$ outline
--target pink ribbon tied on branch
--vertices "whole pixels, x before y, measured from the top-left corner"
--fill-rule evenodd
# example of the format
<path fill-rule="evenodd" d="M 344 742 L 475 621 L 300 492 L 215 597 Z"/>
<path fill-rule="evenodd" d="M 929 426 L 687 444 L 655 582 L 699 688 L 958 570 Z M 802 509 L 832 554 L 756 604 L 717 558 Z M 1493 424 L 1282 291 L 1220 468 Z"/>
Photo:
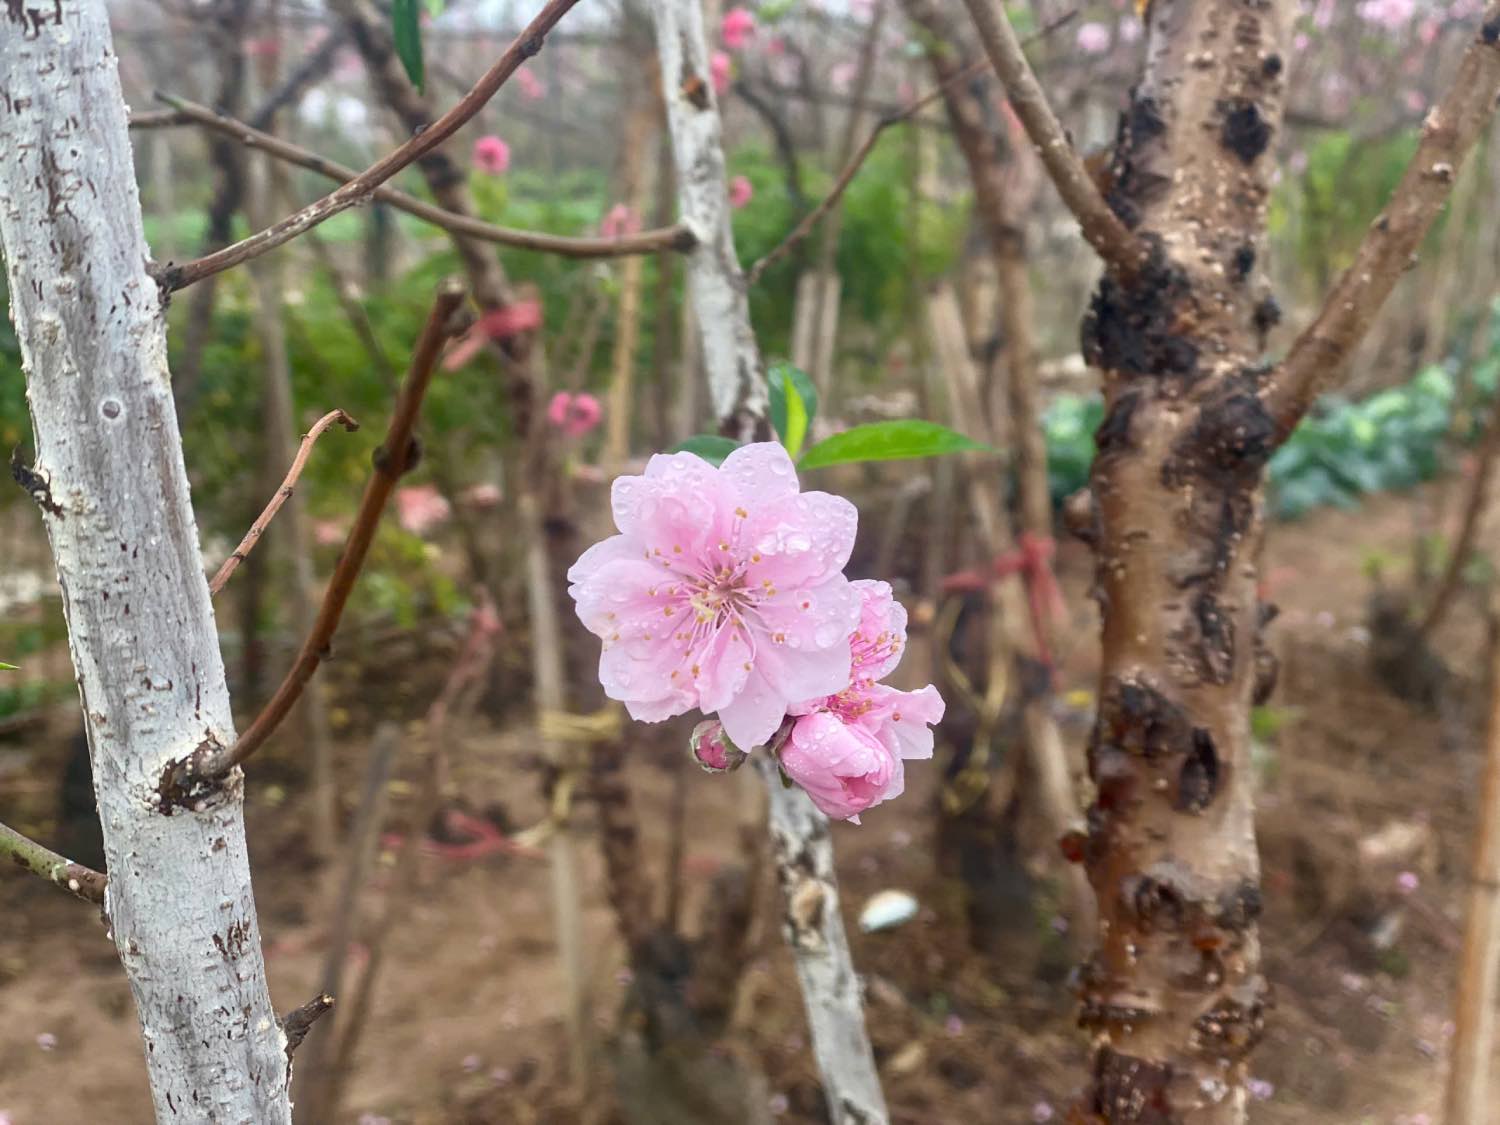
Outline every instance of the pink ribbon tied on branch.
<path fill-rule="evenodd" d="M 574 438 L 586 435 L 598 425 L 602 417 L 602 407 L 595 396 L 586 392 L 575 394 L 559 391 L 550 400 L 547 415 L 549 423 L 569 437 Z"/>
<path fill-rule="evenodd" d="M 539 300 L 522 300 L 487 312 L 474 323 L 465 335 L 452 345 L 443 361 L 444 370 L 453 371 L 468 363 L 487 343 L 504 341 L 516 335 L 538 329 L 542 322 L 542 310 Z"/>
<path fill-rule="evenodd" d="M 1028 606 L 1039 658 L 1049 670 L 1054 666 L 1047 640 L 1047 625 L 1050 620 L 1061 617 L 1065 610 L 1065 603 L 1051 566 L 1057 547 L 1052 538 L 1024 531 L 1019 537 L 1017 548 L 994 559 L 988 574 L 978 568 L 952 574 L 943 580 L 942 589 L 945 593 L 984 591 L 993 580 L 1020 575 L 1025 583 L 1028 598 Z"/>

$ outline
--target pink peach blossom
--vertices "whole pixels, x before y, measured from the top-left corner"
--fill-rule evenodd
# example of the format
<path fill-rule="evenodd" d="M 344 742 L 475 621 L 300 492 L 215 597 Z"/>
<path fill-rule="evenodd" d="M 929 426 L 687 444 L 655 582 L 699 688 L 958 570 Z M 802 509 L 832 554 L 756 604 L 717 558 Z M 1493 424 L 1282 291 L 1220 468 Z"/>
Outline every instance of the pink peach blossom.
<path fill-rule="evenodd" d="M 725 96 L 729 90 L 732 67 L 731 59 L 727 54 L 721 51 L 716 51 L 711 56 L 709 65 L 711 82 L 717 96 L 721 98 Z"/>
<path fill-rule="evenodd" d="M 548 404 L 548 422 L 569 437 L 580 437 L 586 435 L 598 425 L 602 417 L 602 407 L 595 396 L 586 392 L 575 394 L 556 392 Z"/>
<path fill-rule="evenodd" d="M 397 489 L 394 497 L 399 522 L 404 529 L 415 535 L 422 535 L 444 522 L 450 514 L 450 506 L 433 485 L 420 485 Z"/>
<path fill-rule="evenodd" d="M 748 178 L 742 175 L 738 175 L 732 178 L 728 186 L 728 197 L 731 207 L 735 209 L 741 209 L 750 202 L 754 194 L 754 189 Z"/>
<path fill-rule="evenodd" d="M 637 233 L 641 228 L 641 219 L 626 203 L 616 203 L 600 222 L 600 235 L 606 238 L 616 238 Z"/>
<path fill-rule="evenodd" d="M 725 48 L 731 51 L 739 50 L 745 47 L 756 28 L 755 18 L 751 12 L 742 7 L 736 7 L 726 12 L 721 21 L 721 39 Z"/>
<path fill-rule="evenodd" d="M 1391 32 L 1401 31 L 1411 20 L 1416 13 L 1416 0 L 1366 0 L 1357 6 L 1356 11 L 1360 18 Z"/>
<path fill-rule="evenodd" d="M 1108 26 L 1098 22 L 1088 22 L 1078 28 L 1075 41 L 1078 49 L 1086 54 L 1096 55 L 1107 52 L 1110 46 L 1112 37 Z"/>
<path fill-rule="evenodd" d="M 830 712 L 819 712 L 798 718 L 778 758 L 787 775 L 807 793 L 816 806 L 830 818 L 857 821 L 860 813 L 882 801 L 899 795 L 905 787 L 902 763 L 867 728 L 857 723 L 847 723 Z"/>
<path fill-rule="evenodd" d="M 883 792 L 858 782 L 853 790 L 842 784 L 849 776 L 842 773 L 804 787 L 829 816 L 850 816 L 836 811 L 870 797 L 866 807 L 899 794 L 904 784 L 903 760 L 931 759 L 935 740 L 930 726 L 940 721 L 946 708 L 936 688 L 930 685 L 916 692 L 904 692 L 880 683 L 898 664 L 906 642 L 907 614 L 885 582 L 862 580 L 850 584 L 860 597 L 860 620 L 850 637 L 851 677 L 847 687 L 824 698 L 793 704 L 788 713 L 799 717 L 790 741 L 797 742 L 802 724 L 817 716 L 829 716 L 848 728 L 860 728 L 882 748 L 892 763 Z M 838 770 L 855 760 L 869 764 L 865 757 L 849 758 L 852 746 L 832 738 L 831 729 L 822 721 L 804 730 L 798 768 L 806 776 L 817 764 L 810 750 L 820 744 L 830 755 L 842 748 Z M 839 784 L 837 801 L 830 797 L 836 780 Z M 788 772 L 800 785 L 804 781 L 788 767 Z"/>
<path fill-rule="evenodd" d="M 473 151 L 473 163 L 480 170 L 493 175 L 505 174 L 510 162 L 510 150 L 508 144 L 498 136 L 486 135 L 476 140 Z"/>
<path fill-rule="evenodd" d="M 792 701 L 829 696 L 849 684 L 851 661 L 849 637 L 859 621 L 861 600 L 842 573 L 852 549 L 858 514 L 847 500 L 822 492 L 800 492 L 795 468 L 782 445 L 766 442 L 738 447 L 717 468 L 690 453 L 653 456 L 643 475 L 617 477 L 612 488 L 612 510 L 620 533 L 588 549 L 569 571 L 570 592 L 584 626 L 604 641 L 599 677 L 608 697 L 624 702 L 634 719 L 656 722 L 696 709 L 718 715 L 730 740 L 746 750 L 765 744 L 780 726 Z"/>
<path fill-rule="evenodd" d="M 745 752 L 732 744 L 725 735 L 722 723 L 717 720 L 706 720 L 696 726 L 690 738 L 690 751 L 693 757 L 706 772 L 715 773 L 729 772 L 740 767 L 748 757 Z"/>
<path fill-rule="evenodd" d="M 525 99 L 534 101 L 543 99 L 545 95 L 545 86 L 528 67 L 523 66 L 516 71 L 514 78 L 520 93 Z"/>

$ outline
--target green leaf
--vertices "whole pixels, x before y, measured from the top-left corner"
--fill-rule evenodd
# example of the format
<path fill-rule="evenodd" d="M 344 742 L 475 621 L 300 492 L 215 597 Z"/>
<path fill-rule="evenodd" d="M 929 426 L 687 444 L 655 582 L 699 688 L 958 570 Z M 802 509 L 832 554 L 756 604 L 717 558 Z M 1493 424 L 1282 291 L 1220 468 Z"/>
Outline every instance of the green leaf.
<path fill-rule="evenodd" d="M 791 457 L 795 460 L 802 447 L 818 407 L 818 392 L 806 373 L 791 364 L 777 363 L 772 366 L 768 375 L 770 416 L 772 424 Z"/>
<path fill-rule="evenodd" d="M 0 662 L 0 670 L 19 670 L 18 666 L 3 662 Z"/>
<path fill-rule="evenodd" d="M 800 461 L 800 468 L 809 469 L 843 463 L 881 461 L 927 457 L 969 450 L 985 450 L 989 448 L 939 424 L 920 420 L 898 420 L 861 425 L 831 436 L 809 449 Z"/>
<path fill-rule="evenodd" d="M 424 87 L 424 70 L 420 23 L 420 9 L 419 0 L 394 0 L 392 7 L 393 35 L 396 51 L 411 82 L 421 91 Z"/>
<path fill-rule="evenodd" d="M 668 452 L 674 453 L 685 452 L 694 454 L 713 465 L 720 465 L 725 458 L 740 445 L 732 439 L 716 435 L 695 435 L 685 440 Z"/>
<path fill-rule="evenodd" d="M 428 15 L 432 18 L 435 19 L 442 14 L 446 6 L 446 0 L 423 0 L 423 6 Z"/>

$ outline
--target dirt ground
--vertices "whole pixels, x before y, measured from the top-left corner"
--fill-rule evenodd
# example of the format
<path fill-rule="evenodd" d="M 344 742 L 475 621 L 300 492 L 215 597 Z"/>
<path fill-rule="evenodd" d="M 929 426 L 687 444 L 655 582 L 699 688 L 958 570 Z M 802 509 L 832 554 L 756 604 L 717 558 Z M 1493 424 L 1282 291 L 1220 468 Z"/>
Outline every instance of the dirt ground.
<path fill-rule="evenodd" d="M 1266 593 L 1284 609 L 1271 634 L 1284 660 L 1281 686 L 1267 719 L 1259 801 L 1267 912 L 1261 933 L 1278 1004 L 1254 1065 L 1252 1121 L 1273 1125 L 1321 1122 L 1408 1125 L 1439 1119 L 1453 960 L 1460 932 L 1479 741 L 1482 622 L 1472 601 L 1454 614 L 1442 645 L 1452 675 L 1436 708 L 1400 702 L 1372 678 L 1365 615 L 1373 565 L 1384 564 L 1387 584 L 1403 582 L 1415 522 L 1441 485 L 1411 495 L 1377 497 L 1356 511 L 1326 511 L 1272 530 L 1265 572 Z M 910 769 L 908 796 L 836 831 L 845 908 L 858 966 L 869 975 L 869 1020 L 896 1122 L 1061 1122 L 1085 1057 L 1072 1023 L 1073 996 L 1055 955 L 1063 941 L 1038 911 L 1034 957 L 992 959 L 971 952 L 933 867 L 934 769 Z M 561 1077 L 565 1054 L 546 865 L 538 859 L 494 854 L 476 861 L 424 858 L 421 896 L 397 928 L 340 1121 L 392 1124 L 610 1121 L 607 1092 L 586 1112 Z M 20 1125 L 151 1120 L 136 1024 L 126 984 L 91 910 L 33 879 L 5 876 L 0 893 L 0 1123 Z M 248 786 L 252 851 L 273 994 L 284 1009 L 314 993 L 330 900 L 306 862 L 299 809 L 269 768 Z M 762 922 L 740 999 L 734 1041 L 766 1070 L 772 1114 L 787 1122 L 820 1121 L 815 1074 L 787 953 Z M 729 824 L 748 807 L 750 774 L 712 778 L 651 750 L 630 763 L 628 774 L 653 865 L 664 862 L 672 769 L 688 771 L 687 916 L 719 866 L 736 858 Z M 499 799 L 518 824 L 542 815 L 530 735 L 474 729 L 453 748 L 461 789 L 480 804 Z M 610 1036 L 628 980 L 604 891 L 590 808 L 580 812 L 594 1021 L 602 1042 Z M 61 746 L 0 781 L 0 818 L 46 832 Z M 924 905 L 915 920 L 891 932 L 859 934 L 852 916 L 882 888 L 911 890 Z M 1082 598 L 1087 556 L 1069 547 L 1060 562 L 1081 635 L 1092 637 L 1094 614 Z M 398 824 L 413 806 L 415 763 L 401 763 L 390 818 Z M 1088 691 L 1091 645 L 1081 642 L 1069 664 L 1070 688 Z M 377 905 L 392 883 L 388 855 L 367 895 Z M 340 747 L 353 777 L 364 744 L 354 739 Z M 1081 758 L 1085 722 L 1068 726 Z M 602 1063 L 591 1078 L 603 1090 L 610 1078 Z"/>

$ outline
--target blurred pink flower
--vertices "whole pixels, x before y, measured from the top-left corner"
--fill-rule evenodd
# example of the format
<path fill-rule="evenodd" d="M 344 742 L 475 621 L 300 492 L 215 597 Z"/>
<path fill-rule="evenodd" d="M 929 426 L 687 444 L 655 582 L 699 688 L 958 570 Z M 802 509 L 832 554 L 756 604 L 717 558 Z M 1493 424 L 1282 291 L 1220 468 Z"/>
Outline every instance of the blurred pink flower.
<path fill-rule="evenodd" d="M 780 36 L 774 36 L 766 44 L 766 53 L 773 57 L 777 57 L 785 55 L 786 51 L 786 41 Z"/>
<path fill-rule="evenodd" d="M 637 233 L 641 228 L 640 217 L 625 203 L 617 203 L 606 214 L 600 225 L 600 236 L 607 238 L 616 238 Z"/>
<path fill-rule="evenodd" d="M 492 483 L 479 483 L 463 491 L 462 498 L 466 504 L 479 508 L 487 508 L 497 506 L 503 499 L 503 491 L 499 485 Z"/>
<path fill-rule="evenodd" d="M 542 100 L 545 95 L 545 86 L 528 67 L 524 66 L 516 71 L 514 78 L 522 96 L 528 100 Z"/>
<path fill-rule="evenodd" d="M 1415 89 L 1409 89 L 1405 92 L 1404 101 L 1407 109 L 1413 113 L 1421 113 L 1426 109 L 1427 101 L 1421 92 Z"/>
<path fill-rule="evenodd" d="M 510 150 L 508 144 L 498 136 L 486 135 L 476 140 L 473 150 L 473 163 L 480 170 L 493 175 L 501 175 L 507 171 L 510 161 Z"/>
<path fill-rule="evenodd" d="M 1254 1100 L 1261 1101 L 1269 1100 L 1275 1094 L 1275 1085 L 1269 1081 L 1257 1078 L 1250 1078 L 1247 1083 L 1247 1089 L 1250 1095 Z"/>
<path fill-rule="evenodd" d="M 710 75 L 712 84 L 717 96 L 721 98 L 727 94 L 730 84 L 732 65 L 730 58 L 727 54 L 721 51 L 715 51 L 710 58 Z"/>
<path fill-rule="evenodd" d="M 580 437 L 587 434 L 599 424 L 602 416 L 602 409 L 597 397 L 588 393 L 571 394 L 559 391 L 550 400 L 547 416 L 549 423 L 569 437 Z"/>
<path fill-rule="evenodd" d="M 829 73 L 829 82 L 833 89 L 841 93 L 848 92 L 857 76 L 858 70 L 857 64 L 852 61 L 844 61 L 833 66 Z"/>
<path fill-rule="evenodd" d="M 1301 53 L 1306 51 L 1310 45 L 1310 38 L 1306 33 L 1300 32 L 1293 37 L 1293 45 L 1294 51 Z"/>
<path fill-rule="evenodd" d="M 756 29 L 755 16 L 744 7 L 735 7 L 726 12 L 721 21 L 721 39 L 725 48 L 731 51 L 743 49 Z"/>
<path fill-rule="evenodd" d="M 598 671 L 607 696 L 625 703 L 632 718 L 653 723 L 696 709 L 717 714 L 733 743 L 748 750 L 766 743 L 779 728 L 792 701 L 836 693 L 848 684 L 851 664 L 849 636 L 859 621 L 860 599 L 842 573 L 853 546 L 858 513 L 847 500 L 822 492 L 800 492 L 795 468 L 782 445 L 766 442 L 738 447 L 717 468 L 689 452 L 652 457 L 643 476 L 621 476 L 614 481 L 611 506 L 620 533 L 588 549 L 569 571 L 570 592 L 584 626 L 605 642 Z"/>
<path fill-rule="evenodd" d="M 451 345 L 443 360 L 443 370 L 456 370 L 468 362 L 490 342 L 501 342 L 513 336 L 538 328 L 542 322 L 542 309 L 539 301 L 531 299 L 518 301 L 512 304 L 492 310 L 477 320 L 461 338 Z"/>
<path fill-rule="evenodd" d="M 1332 24 L 1336 11 L 1337 0 L 1318 0 L 1312 18 L 1313 25 L 1320 29 L 1326 29 Z"/>
<path fill-rule="evenodd" d="M 312 525 L 315 543 L 321 546 L 327 546 L 342 543 L 346 535 L 346 531 L 339 521 L 329 520 L 315 520 Z"/>
<path fill-rule="evenodd" d="M 1111 32 L 1107 26 L 1099 22 L 1088 22 L 1078 28 L 1075 41 L 1078 49 L 1086 54 L 1096 55 L 1107 52 L 1111 43 Z"/>
<path fill-rule="evenodd" d="M 1033 1122 L 1041 1123 L 1050 1122 L 1055 1117 L 1055 1110 L 1049 1102 L 1040 1101 L 1033 1104 L 1031 1116 Z"/>
<path fill-rule="evenodd" d="M 244 53 L 250 57 L 277 57 L 280 52 L 280 41 L 274 36 L 262 36 L 248 39 L 244 43 Z"/>
<path fill-rule="evenodd" d="M 1396 883 L 1399 890 L 1404 894 L 1413 894 L 1420 886 L 1420 877 L 1413 871 L 1403 871 L 1397 877 Z"/>
<path fill-rule="evenodd" d="M 1356 11 L 1360 18 L 1391 32 L 1401 31 L 1411 20 L 1416 13 L 1416 0 L 1365 0 L 1357 6 Z"/>
<path fill-rule="evenodd" d="M 728 186 L 728 196 L 731 207 L 735 209 L 741 209 L 750 202 L 754 195 L 754 189 L 748 178 L 742 175 L 738 175 L 732 178 Z"/>
<path fill-rule="evenodd" d="M 423 535 L 446 520 L 451 511 L 448 501 L 441 496 L 434 485 L 419 485 L 396 489 L 395 498 L 398 520 L 402 528 L 415 535 Z"/>
<path fill-rule="evenodd" d="M 1131 44 L 1139 40 L 1143 31 L 1143 26 L 1139 18 L 1132 14 L 1122 18 L 1118 24 L 1117 33 L 1119 39 L 1122 43 Z"/>

